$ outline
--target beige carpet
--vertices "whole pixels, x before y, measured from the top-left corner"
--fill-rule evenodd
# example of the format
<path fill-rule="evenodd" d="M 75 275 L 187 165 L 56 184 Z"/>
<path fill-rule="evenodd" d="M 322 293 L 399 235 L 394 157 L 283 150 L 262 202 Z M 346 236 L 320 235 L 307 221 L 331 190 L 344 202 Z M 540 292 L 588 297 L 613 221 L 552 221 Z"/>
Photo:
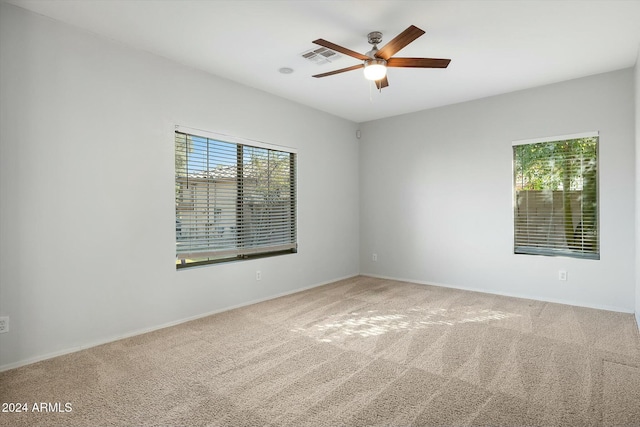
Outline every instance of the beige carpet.
<path fill-rule="evenodd" d="M 310 290 L 9 371 L 0 374 L 0 402 L 20 402 L 29 404 L 28 413 L 0 413 L 0 426 L 69 425 L 356 426 L 624 426 L 640 426 L 640 339 L 633 315 L 364 277 L 357 277 Z M 52 409 L 64 410 L 65 403 L 71 404 L 71 412 L 31 412 L 35 402 L 53 403 Z"/>

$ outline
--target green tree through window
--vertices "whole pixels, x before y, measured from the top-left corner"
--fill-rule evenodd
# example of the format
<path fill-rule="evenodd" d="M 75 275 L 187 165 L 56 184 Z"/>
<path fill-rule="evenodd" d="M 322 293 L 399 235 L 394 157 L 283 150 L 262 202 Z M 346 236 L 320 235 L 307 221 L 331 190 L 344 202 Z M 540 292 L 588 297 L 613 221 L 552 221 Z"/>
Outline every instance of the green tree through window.
<path fill-rule="evenodd" d="M 551 255 L 560 255 L 599 259 L 598 204 L 598 136 L 585 137 L 553 141 L 521 144 L 513 146 L 514 164 L 514 203 L 515 253 Z"/>

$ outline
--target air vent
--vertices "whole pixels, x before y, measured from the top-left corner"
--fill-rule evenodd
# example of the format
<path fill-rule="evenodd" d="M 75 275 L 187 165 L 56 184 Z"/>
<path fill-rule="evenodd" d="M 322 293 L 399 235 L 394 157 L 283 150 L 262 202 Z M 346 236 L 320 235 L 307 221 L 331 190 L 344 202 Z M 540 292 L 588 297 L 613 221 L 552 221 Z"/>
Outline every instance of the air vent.
<path fill-rule="evenodd" d="M 324 47 L 319 47 L 306 51 L 301 54 L 302 57 L 318 65 L 329 63 L 333 63 L 343 57 L 343 56 L 332 50 L 328 49 Z"/>

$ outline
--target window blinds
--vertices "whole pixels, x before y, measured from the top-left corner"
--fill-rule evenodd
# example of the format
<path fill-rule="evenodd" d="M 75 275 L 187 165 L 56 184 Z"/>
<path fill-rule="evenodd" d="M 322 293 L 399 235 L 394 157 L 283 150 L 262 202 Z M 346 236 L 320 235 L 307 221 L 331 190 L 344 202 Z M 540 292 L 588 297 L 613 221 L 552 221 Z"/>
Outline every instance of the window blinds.
<path fill-rule="evenodd" d="M 175 138 L 176 179 L 175 183 L 176 209 L 176 252 L 180 265 L 237 258 L 284 251 L 296 252 L 296 157 L 295 153 L 176 131 Z"/>
<path fill-rule="evenodd" d="M 513 147 L 514 165 L 514 253 L 521 254 L 559 255 L 583 258 L 599 259 L 598 194 L 598 133 L 591 133 L 543 141 L 515 143 Z"/>

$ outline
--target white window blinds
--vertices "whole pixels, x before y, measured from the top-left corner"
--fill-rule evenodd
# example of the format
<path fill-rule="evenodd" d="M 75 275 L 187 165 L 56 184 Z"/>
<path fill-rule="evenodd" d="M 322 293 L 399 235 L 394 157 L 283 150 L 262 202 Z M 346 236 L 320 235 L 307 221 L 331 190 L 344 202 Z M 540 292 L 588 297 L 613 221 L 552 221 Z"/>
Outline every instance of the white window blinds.
<path fill-rule="evenodd" d="M 599 259 L 598 190 L 598 133 L 591 133 L 534 141 L 524 141 L 513 145 L 514 167 L 514 253 L 521 254 L 556 255 L 595 259 Z"/>
<path fill-rule="evenodd" d="M 291 152 L 240 143 L 233 138 L 216 138 L 175 131 L 175 145 L 176 249 L 178 267 L 262 255 L 296 251 L 296 154 Z"/>

